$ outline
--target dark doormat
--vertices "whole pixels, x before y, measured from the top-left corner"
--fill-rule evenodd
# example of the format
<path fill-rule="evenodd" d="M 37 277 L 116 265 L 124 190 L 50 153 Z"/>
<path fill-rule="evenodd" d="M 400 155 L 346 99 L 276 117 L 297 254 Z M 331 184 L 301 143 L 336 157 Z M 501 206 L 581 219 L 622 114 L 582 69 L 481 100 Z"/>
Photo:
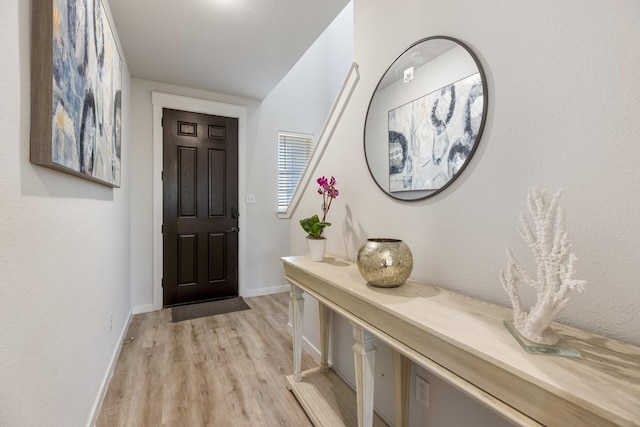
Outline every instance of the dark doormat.
<path fill-rule="evenodd" d="M 180 306 L 171 308 L 172 322 L 177 322 L 228 313 L 250 309 L 241 296 L 233 298 L 215 301 Z"/>

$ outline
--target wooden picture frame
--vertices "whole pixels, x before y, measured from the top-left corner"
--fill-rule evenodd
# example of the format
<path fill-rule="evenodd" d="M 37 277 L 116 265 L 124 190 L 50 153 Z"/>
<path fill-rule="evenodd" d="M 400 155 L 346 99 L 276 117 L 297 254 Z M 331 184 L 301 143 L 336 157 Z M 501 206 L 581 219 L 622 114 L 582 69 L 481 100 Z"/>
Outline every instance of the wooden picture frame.
<path fill-rule="evenodd" d="M 30 159 L 32 163 L 51 168 L 113 187 L 119 187 L 121 182 L 121 151 L 122 63 L 109 20 L 101 0 L 34 0 L 32 14 L 31 101 L 31 128 Z"/>

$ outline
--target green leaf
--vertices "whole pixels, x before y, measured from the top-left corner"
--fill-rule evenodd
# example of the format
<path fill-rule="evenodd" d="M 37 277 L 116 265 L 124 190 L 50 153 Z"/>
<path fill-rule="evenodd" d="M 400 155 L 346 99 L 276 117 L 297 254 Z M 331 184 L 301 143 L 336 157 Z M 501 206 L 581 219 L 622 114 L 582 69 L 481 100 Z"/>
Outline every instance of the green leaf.
<path fill-rule="evenodd" d="M 316 239 L 321 238 L 324 228 L 331 225 L 331 223 L 325 222 L 320 222 L 318 215 L 311 216 L 313 217 L 303 219 L 299 221 L 302 227 L 308 234 L 312 238 Z"/>

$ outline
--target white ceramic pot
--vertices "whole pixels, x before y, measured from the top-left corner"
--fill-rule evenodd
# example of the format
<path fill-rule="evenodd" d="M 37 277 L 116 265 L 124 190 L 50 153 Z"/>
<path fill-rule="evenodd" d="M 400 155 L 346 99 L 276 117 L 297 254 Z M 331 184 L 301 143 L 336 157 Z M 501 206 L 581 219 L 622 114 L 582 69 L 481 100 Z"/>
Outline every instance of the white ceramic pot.
<path fill-rule="evenodd" d="M 308 251 L 308 255 L 311 261 L 319 262 L 323 261 L 325 255 L 326 245 L 326 238 L 315 239 L 307 237 Z"/>

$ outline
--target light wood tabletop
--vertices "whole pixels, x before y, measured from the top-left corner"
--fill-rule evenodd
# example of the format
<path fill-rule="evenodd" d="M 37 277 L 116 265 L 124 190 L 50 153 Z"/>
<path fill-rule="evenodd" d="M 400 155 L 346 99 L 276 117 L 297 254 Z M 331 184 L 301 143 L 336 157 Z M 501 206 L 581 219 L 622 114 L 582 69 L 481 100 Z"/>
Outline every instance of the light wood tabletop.
<path fill-rule="evenodd" d="M 377 288 L 366 283 L 359 273 L 356 264 L 330 256 L 323 262 L 312 262 L 305 256 L 282 258 L 287 281 L 297 284 L 329 306 L 361 322 L 362 326 L 415 362 L 428 368 L 441 369 L 440 375 L 499 413 L 519 424 L 526 424 L 527 417 L 533 423 L 552 426 L 600 426 L 607 425 L 640 426 L 640 347 L 556 323 L 552 325 L 564 342 L 581 351 L 581 359 L 526 353 L 502 324 L 504 320 L 512 320 L 511 309 L 426 284 L 409 280 L 398 288 Z M 520 419 L 513 409 L 526 417 Z"/>

